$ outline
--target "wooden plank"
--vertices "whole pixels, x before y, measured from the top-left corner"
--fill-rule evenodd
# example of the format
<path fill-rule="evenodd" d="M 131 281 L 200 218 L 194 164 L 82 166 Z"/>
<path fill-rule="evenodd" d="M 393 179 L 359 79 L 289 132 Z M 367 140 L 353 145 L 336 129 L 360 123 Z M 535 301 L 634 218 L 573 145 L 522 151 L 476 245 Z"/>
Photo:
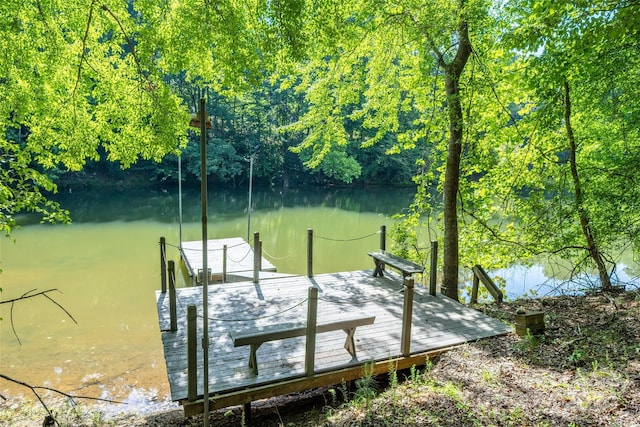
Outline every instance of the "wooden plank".
<path fill-rule="evenodd" d="M 480 265 L 475 265 L 472 269 L 474 273 L 474 277 L 477 277 L 485 286 L 489 292 L 497 302 L 502 302 L 503 298 L 503 294 L 493 281 L 484 270 Z M 478 289 L 477 288 L 474 281 L 474 288 Z M 476 291 L 476 303 L 477 301 L 477 289 Z"/>
<path fill-rule="evenodd" d="M 360 378 L 364 375 L 363 365 L 359 365 L 326 372 L 318 372 L 312 377 L 294 378 L 276 383 L 266 384 L 254 388 L 240 390 L 224 394 L 213 395 L 210 399 L 210 408 L 217 409 L 245 403 L 278 395 L 287 394 L 344 382 Z M 390 367 L 396 370 L 406 369 L 411 367 L 424 365 L 428 359 L 432 359 L 449 348 L 444 348 L 434 351 L 415 354 L 409 357 L 395 358 L 377 362 L 371 366 L 367 366 L 367 373 L 377 375 L 388 372 Z M 183 402 L 185 415 L 189 417 L 203 412 L 203 401 Z"/>
<path fill-rule="evenodd" d="M 274 394 L 280 394 L 280 385 L 304 376 L 305 337 L 297 337 L 263 344 L 258 351 L 260 366 L 259 376 L 253 376 L 247 362 L 250 352 L 248 347 L 234 347 L 229 331 L 260 330 L 276 323 L 295 323 L 306 317 L 308 287 L 312 286 L 318 289 L 318 326 L 326 322 L 337 322 L 353 314 L 375 317 L 375 323 L 357 330 L 354 341 L 358 357 L 356 363 L 343 348 L 345 335 L 342 330 L 317 334 L 315 358 L 315 373 L 309 382 L 302 382 L 297 386 L 312 387 L 319 371 L 326 372 L 351 369 L 365 361 L 373 360 L 386 365 L 391 358 L 401 358 L 400 336 L 402 325 L 402 276 L 390 271 L 383 277 L 373 277 L 370 270 L 319 275 L 310 279 L 304 276 L 276 278 L 256 284 L 244 282 L 210 286 L 209 301 L 210 318 L 209 329 L 211 340 L 209 367 L 209 391 L 219 396 L 238 392 L 247 399 L 258 395 L 251 391 L 262 387 Z M 409 357 L 446 346 L 508 332 L 509 328 L 500 322 L 445 297 L 429 295 L 427 288 L 417 286 L 414 290 L 414 305 Z M 187 397 L 186 352 L 186 306 L 196 304 L 200 315 L 202 310 L 202 288 L 177 288 L 177 332 L 163 332 L 162 338 L 172 399 L 183 402 Z M 157 304 L 160 325 L 168 322 L 168 298 L 157 292 Z M 197 345 L 197 370 L 202 371 L 202 349 Z M 201 396 L 203 388 L 202 378 L 198 378 L 197 395 Z M 201 326 L 198 321 L 197 336 L 202 336 Z"/>

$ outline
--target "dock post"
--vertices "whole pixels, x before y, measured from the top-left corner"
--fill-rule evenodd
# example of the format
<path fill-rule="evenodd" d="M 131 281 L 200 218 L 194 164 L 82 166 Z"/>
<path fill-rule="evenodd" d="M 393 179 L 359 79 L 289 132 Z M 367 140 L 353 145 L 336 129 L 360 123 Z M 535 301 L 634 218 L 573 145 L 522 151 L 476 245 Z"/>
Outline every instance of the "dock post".
<path fill-rule="evenodd" d="M 223 250 L 222 269 L 222 282 L 225 283 L 227 282 L 227 244 L 223 245 Z"/>
<path fill-rule="evenodd" d="M 246 402 L 248 403 L 244 403 L 243 408 L 244 421 L 244 425 L 250 426 L 254 424 L 252 424 L 251 415 L 251 402 Z"/>
<path fill-rule="evenodd" d="M 384 253 L 385 251 L 386 253 L 386 225 L 381 225 L 380 228 L 380 251 Z"/>
<path fill-rule="evenodd" d="M 309 377 L 314 375 L 315 367 L 315 358 L 317 313 L 318 289 L 314 287 L 310 287 L 308 290 L 308 303 L 306 333 L 305 364 L 305 375 Z"/>
<path fill-rule="evenodd" d="M 308 231 L 308 236 L 307 259 L 307 276 L 310 278 L 314 277 L 313 276 L 313 229 L 309 228 Z"/>
<path fill-rule="evenodd" d="M 404 298 L 402 324 L 401 345 L 401 354 L 405 357 L 410 355 L 411 334 L 412 320 L 412 311 L 414 295 L 414 279 L 404 279 Z"/>
<path fill-rule="evenodd" d="M 165 294 L 167 289 L 166 266 L 166 241 L 165 237 L 161 237 L 159 242 L 160 246 L 160 257 L 161 279 L 161 292 Z"/>
<path fill-rule="evenodd" d="M 259 281 L 259 266 L 260 264 L 259 259 L 259 255 L 260 257 L 258 246 L 259 248 L 259 232 L 254 232 L 254 238 L 253 253 L 254 257 L 253 268 L 253 283 L 258 283 Z"/>
<path fill-rule="evenodd" d="M 259 240 L 258 245 L 258 270 L 261 271 L 262 271 L 262 252 L 263 254 L 262 247 L 262 240 Z"/>
<path fill-rule="evenodd" d="M 473 278 L 473 282 L 471 296 L 470 304 L 476 304 L 478 299 L 479 281 L 479 280 L 478 276 L 477 276 L 474 271 Z"/>
<path fill-rule="evenodd" d="M 197 337 L 196 333 L 197 329 L 197 314 L 195 305 L 189 305 L 187 308 L 187 400 L 192 401 L 196 400 L 197 394 Z"/>
<path fill-rule="evenodd" d="M 430 268 L 430 278 L 429 291 L 430 295 L 434 296 L 436 295 L 437 275 L 437 269 L 438 247 L 438 241 L 431 241 Z"/>
<path fill-rule="evenodd" d="M 174 332 L 177 331 L 177 311 L 176 300 L 175 273 L 175 264 L 173 260 L 168 261 L 169 283 L 169 298 L 170 320 L 170 331 Z"/>

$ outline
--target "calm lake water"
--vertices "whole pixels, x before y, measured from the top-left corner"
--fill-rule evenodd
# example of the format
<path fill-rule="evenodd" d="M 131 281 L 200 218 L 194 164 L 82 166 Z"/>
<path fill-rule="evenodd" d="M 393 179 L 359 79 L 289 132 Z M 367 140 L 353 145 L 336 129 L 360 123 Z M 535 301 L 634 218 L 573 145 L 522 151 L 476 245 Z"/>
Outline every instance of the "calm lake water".
<path fill-rule="evenodd" d="M 31 384 L 57 388 L 73 394 L 121 400 L 137 404 L 166 399 L 168 386 L 155 305 L 155 290 L 160 288 L 159 255 L 159 237 L 164 236 L 170 245 L 179 245 L 180 233 L 177 194 L 163 193 L 89 192 L 60 195 L 61 204 L 71 211 L 74 223 L 70 225 L 41 225 L 26 217 L 22 218 L 23 228 L 13 233 L 14 240 L 0 240 L 0 286 L 4 300 L 55 288 L 49 295 L 72 315 L 77 325 L 60 308 L 43 296 L 16 303 L 12 313 L 8 304 L 0 306 L 0 372 Z M 412 189 L 369 189 L 365 190 L 254 192 L 254 208 L 251 218 L 251 231 L 259 231 L 266 257 L 282 272 L 306 274 L 306 229 L 314 228 L 314 273 L 372 268 L 372 262 L 366 253 L 379 247 L 379 226 L 392 224 L 388 216 L 408 205 L 412 196 Z M 209 195 L 209 238 L 247 237 L 246 192 L 212 191 Z M 183 194 L 183 241 L 201 240 L 199 190 Z M 0 379 L 0 394 L 10 396 L 28 393 Z M 168 259 L 179 260 L 177 249 L 169 246 Z M 359 239 L 347 242 L 328 239 Z"/>
<path fill-rule="evenodd" d="M 57 289 L 49 295 L 73 315 L 77 325 L 57 306 L 45 298 L 39 297 L 15 304 L 12 314 L 8 304 L 0 306 L 0 372 L 31 384 L 57 388 L 73 394 L 120 400 L 137 405 L 137 409 L 156 407 L 167 398 L 169 392 L 155 305 L 155 292 L 160 286 L 158 240 L 163 235 L 170 245 L 180 245 L 178 195 L 170 192 L 111 192 L 76 192 L 60 195 L 60 200 L 73 216 L 73 225 L 41 225 L 27 217 L 22 218 L 23 228 L 13 234 L 15 241 L 0 239 L 0 285 L 4 301 L 24 294 Z M 253 196 L 254 208 L 251 218 L 251 232 L 259 230 L 265 255 L 281 272 L 306 274 L 306 229 L 314 228 L 314 273 L 333 272 L 373 268 L 367 252 L 379 248 L 379 225 L 392 226 L 390 216 L 408 206 L 413 194 L 411 189 L 373 189 L 362 190 L 297 190 L 284 192 L 256 191 Z M 209 195 L 209 238 L 247 237 L 246 191 L 212 191 Z M 560 267 L 541 264 L 533 267 L 516 267 L 490 273 L 505 278 L 507 297 L 512 298 L 528 293 L 542 295 L 555 291 L 559 282 L 547 278 L 554 273 L 560 280 L 569 274 Z M 183 194 L 183 241 L 201 240 L 199 189 Z M 631 254 L 619 261 L 618 280 L 633 283 L 638 275 L 638 265 Z M 9 396 L 28 393 L 0 379 L 0 395 Z M 169 245 L 168 259 L 179 260 L 177 249 Z"/>

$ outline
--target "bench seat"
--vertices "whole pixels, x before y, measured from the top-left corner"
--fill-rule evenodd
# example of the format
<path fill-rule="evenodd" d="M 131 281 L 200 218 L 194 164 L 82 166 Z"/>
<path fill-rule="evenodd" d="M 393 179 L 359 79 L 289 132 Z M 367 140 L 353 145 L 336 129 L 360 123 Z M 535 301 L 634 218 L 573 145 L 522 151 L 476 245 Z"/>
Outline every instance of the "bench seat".
<path fill-rule="evenodd" d="M 367 254 L 373 258 L 375 265 L 375 269 L 373 275 L 383 277 L 385 265 L 392 267 L 400 271 L 404 279 L 405 278 L 415 273 L 421 273 L 424 271 L 424 267 L 418 264 L 386 252 L 371 252 Z"/>
<path fill-rule="evenodd" d="M 250 345 L 250 350 L 249 367 L 251 367 L 254 374 L 258 374 L 256 350 L 265 342 L 273 341 L 302 336 L 306 336 L 306 326 L 305 322 L 288 322 L 255 329 L 231 332 L 229 334 L 235 347 Z M 353 360 L 357 360 L 354 338 L 355 331 L 358 326 L 374 324 L 375 316 L 352 316 L 346 315 L 341 317 L 337 320 L 317 323 L 316 328 L 316 333 L 321 333 L 339 330 L 343 330 L 347 335 L 344 346 L 351 356 Z"/>

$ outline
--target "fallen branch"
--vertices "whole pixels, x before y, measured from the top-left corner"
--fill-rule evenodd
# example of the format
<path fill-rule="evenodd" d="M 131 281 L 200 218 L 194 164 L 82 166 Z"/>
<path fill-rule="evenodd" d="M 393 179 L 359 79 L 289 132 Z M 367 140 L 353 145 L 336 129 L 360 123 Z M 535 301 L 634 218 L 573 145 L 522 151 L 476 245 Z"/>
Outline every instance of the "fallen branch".
<path fill-rule="evenodd" d="M 51 411 L 38 392 L 38 390 L 44 390 L 53 392 L 61 395 L 69 399 L 74 405 L 76 399 L 85 399 L 103 402 L 119 404 L 127 404 L 124 402 L 116 401 L 112 400 L 85 396 L 72 395 L 56 389 L 44 386 L 34 386 L 19 380 L 17 380 L 0 373 L 0 378 L 18 385 L 28 388 L 36 397 L 47 413 L 50 420 L 53 420 L 54 423 L 59 426 L 59 424 Z M 0 395 L 5 401 L 5 397 Z"/>

